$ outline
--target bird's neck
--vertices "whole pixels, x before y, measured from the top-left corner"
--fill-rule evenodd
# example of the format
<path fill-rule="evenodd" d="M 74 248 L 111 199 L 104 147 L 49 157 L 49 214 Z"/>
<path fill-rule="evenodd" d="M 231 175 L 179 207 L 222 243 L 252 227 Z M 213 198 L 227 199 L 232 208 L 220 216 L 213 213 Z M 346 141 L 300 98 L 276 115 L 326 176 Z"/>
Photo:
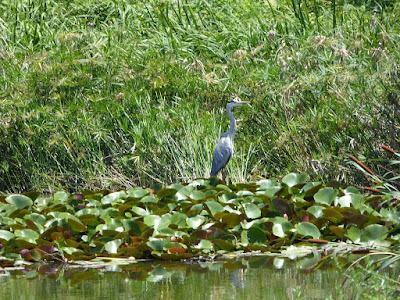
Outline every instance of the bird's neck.
<path fill-rule="evenodd" d="M 234 116 L 231 111 L 231 107 L 227 107 L 226 112 L 228 116 L 230 119 L 230 127 L 228 131 L 227 132 L 228 136 L 232 138 L 233 139 L 235 135 L 236 131 L 236 121 Z"/>

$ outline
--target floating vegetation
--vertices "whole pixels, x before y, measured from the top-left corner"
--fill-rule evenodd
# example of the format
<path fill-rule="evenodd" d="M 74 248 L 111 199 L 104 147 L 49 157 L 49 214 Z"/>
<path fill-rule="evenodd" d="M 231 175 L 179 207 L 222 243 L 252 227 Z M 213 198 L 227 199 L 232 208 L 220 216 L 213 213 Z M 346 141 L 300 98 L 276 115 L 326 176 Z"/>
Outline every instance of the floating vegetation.
<path fill-rule="evenodd" d="M 325 252 L 340 248 L 350 253 L 365 253 L 374 249 L 381 250 L 399 243 L 400 214 L 393 206 L 392 195 L 363 195 L 355 187 L 343 187 L 337 182 L 307 182 L 305 174 L 287 174 L 281 181 L 266 180 L 245 184 L 228 185 L 216 178 L 198 179 L 187 184 L 172 184 L 166 187 L 138 188 L 113 192 L 107 190 L 95 191 L 85 190 L 78 194 L 59 192 L 48 198 L 41 198 L 39 193 L 31 192 L 0 197 L 0 266 L 9 265 L 18 260 L 33 261 L 65 261 L 90 260 L 97 257 L 174 260 L 191 259 L 198 257 L 214 258 L 219 255 L 261 252 L 266 253 L 293 253 L 304 251 L 304 246 L 323 246 Z M 320 256 L 312 263 L 318 263 Z"/>

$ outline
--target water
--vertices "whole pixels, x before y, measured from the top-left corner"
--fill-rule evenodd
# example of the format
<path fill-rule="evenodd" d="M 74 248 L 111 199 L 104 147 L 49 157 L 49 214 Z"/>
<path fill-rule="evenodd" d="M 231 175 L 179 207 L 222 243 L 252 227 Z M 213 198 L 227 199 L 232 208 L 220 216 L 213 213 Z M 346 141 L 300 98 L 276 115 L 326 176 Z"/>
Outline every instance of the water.
<path fill-rule="evenodd" d="M 39 264 L 26 266 L 23 270 L 12 270 L 2 271 L 0 275 L 0 299 L 7 299 L 113 299 L 267 299 L 336 299 L 340 298 L 338 294 L 344 278 L 340 272 L 331 269 L 308 271 L 299 269 L 299 261 L 284 259 L 275 257 L 257 256 L 229 260 L 194 262 L 159 262 L 161 261 L 127 263 L 126 261 L 113 261 L 108 263 L 85 265 L 80 267 L 62 264 L 56 265 Z"/>

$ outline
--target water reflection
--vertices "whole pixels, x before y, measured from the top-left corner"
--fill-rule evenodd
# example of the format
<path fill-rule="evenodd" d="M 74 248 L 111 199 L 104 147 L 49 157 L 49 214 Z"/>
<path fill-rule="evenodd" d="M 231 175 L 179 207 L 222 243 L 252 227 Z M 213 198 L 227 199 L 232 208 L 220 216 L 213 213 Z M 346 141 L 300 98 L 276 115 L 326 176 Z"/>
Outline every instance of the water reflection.
<path fill-rule="evenodd" d="M 136 261 L 132 262 L 117 260 L 107 262 L 101 261 L 79 266 L 75 265 L 40 264 L 30 265 L 20 269 L 1 271 L 0 284 L 1 295 L 2 299 L 102 299 L 115 299 L 125 297 L 129 299 L 297 299 L 335 299 L 339 297 L 337 288 L 342 284 L 343 278 L 340 273 L 334 270 L 317 270 L 310 272 L 298 269 L 299 261 L 267 256 L 254 256 L 214 261 L 180 262 L 162 262 L 158 261 L 146 262 Z"/>

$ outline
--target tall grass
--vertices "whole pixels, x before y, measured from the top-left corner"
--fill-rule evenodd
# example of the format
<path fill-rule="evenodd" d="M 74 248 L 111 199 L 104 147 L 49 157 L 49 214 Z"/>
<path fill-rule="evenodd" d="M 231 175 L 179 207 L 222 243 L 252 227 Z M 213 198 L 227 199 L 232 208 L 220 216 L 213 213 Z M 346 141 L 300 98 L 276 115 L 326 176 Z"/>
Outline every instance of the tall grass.
<path fill-rule="evenodd" d="M 278 176 L 291 171 L 306 171 L 316 180 L 336 179 L 351 183 L 365 180 L 345 163 L 348 153 L 361 153 L 368 158 L 379 157 L 379 143 L 398 148 L 399 60 L 399 3 L 353 2 L 333 1 L 329 2 L 288 0 L 276 2 L 235 0 L 231 1 L 110 1 L 7 0 L 1 2 L 0 41 L 0 191 L 20 191 L 32 189 L 49 190 L 60 188 L 106 187 L 119 188 L 138 185 L 146 186 L 156 182 L 169 183 L 208 175 L 213 151 L 219 136 L 230 126 L 223 110 L 232 94 L 238 94 L 244 100 L 250 100 L 252 109 L 243 109 L 236 112 L 239 122 L 235 155 L 228 167 L 229 181 L 245 181 L 260 176 Z"/>

